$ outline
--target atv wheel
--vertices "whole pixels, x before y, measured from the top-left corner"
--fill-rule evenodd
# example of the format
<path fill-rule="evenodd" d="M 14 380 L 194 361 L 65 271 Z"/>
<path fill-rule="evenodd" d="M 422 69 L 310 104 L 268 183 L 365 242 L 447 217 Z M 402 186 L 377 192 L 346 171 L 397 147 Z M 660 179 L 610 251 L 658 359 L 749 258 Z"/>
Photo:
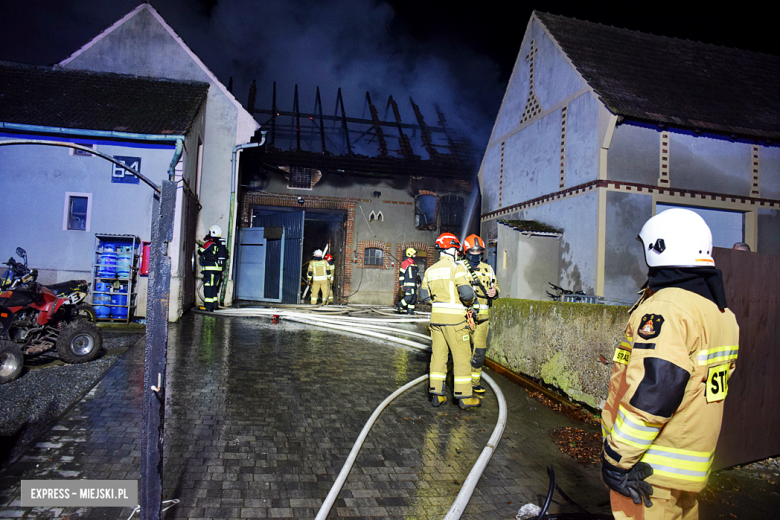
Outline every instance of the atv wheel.
<path fill-rule="evenodd" d="M 0 384 L 4 384 L 12 381 L 18 378 L 23 370 L 24 360 L 20 347 L 11 341 L 0 341 Z"/>
<path fill-rule="evenodd" d="M 97 323 L 97 316 L 93 306 L 89 304 L 84 303 L 77 305 L 77 316 L 82 319 L 91 323 Z"/>
<path fill-rule="evenodd" d="M 90 361 L 97 357 L 102 347 L 102 332 L 93 324 L 83 320 L 78 319 L 68 324 L 59 334 L 56 344 L 56 348 L 60 358 L 67 363 L 82 363 Z"/>

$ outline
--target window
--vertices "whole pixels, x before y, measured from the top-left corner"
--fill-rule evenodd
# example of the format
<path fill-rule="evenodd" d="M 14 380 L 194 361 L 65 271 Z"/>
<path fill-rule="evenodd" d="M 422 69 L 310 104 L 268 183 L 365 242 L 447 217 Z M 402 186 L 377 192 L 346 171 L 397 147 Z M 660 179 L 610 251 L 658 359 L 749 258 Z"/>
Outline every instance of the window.
<path fill-rule="evenodd" d="M 421 194 L 416 197 L 415 202 L 415 226 L 417 229 L 436 230 L 437 197 L 435 195 Z"/>
<path fill-rule="evenodd" d="M 322 177 L 322 173 L 320 170 L 304 167 L 292 166 L 290 167 L 283 167 L 279 169 L 290 172 L 286 176 L 288 179 L 288 189 L 302 189 L 311 190 Z"/>
<path fill-rule="evenodd" d="M 692 206 L 670 205 L 668 204 L 656 203 L 656 215 L 670 208 L 681 208 L 690 210 L 696 213 L 702 217 L 709 227 L 712 233 L 713 243 L 713 247 L 731 248 L 734 243 L 744 241 L 744 213 L 740 212 Z"/>
<path fill-rule="evenodd" d="M 460 232 L 464 219 L 464 199 L 455 195 L 446 195 L 440 198 L 440 212 L 441 232 Z"/>
<path fill-rule="evenodd" d="M 63 230 L 69 230 L 90 231 L 91 202 L 91 194 L 85 193 L 80 193 L 66 192 L 65 197 L 65 204 L 63 218 Z"/>
<path fill-rule="evenodd" d="M 376 266 L 380 267 L 383 265 L 384 257 L 384 250 L 380 248 L 366 248 L 364 251 L 364 266 Z"/>
<path fill-rule="evenodd" d="M 72 148 L 68 148 L 70 156 L 71 155 L 87 157 L 92 157 L 93 154 L 81 149 L 76 148 Z M 73 143 L 76 144 L 81 144 L 81 146 L 90 147 L 93 149 L 97 149 L 95 144 L 89 145 L 90 144 Z"/>

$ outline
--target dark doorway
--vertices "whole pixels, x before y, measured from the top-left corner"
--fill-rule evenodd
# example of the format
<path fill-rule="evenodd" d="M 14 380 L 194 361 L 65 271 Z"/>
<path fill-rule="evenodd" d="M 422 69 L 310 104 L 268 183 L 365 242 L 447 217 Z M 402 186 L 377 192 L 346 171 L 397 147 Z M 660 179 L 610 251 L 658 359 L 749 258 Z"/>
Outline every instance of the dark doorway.
<path fill-rule="evenodd" d="M 337 210 L 315 210 L 307 209 L 304 222 L 304 233 L 302 261 L 302 265 L 306 266 L 313 257 L 314 251 L 318 249 L 333 256 L 335 269 L 333 289 L 335 301 L 339 301 L 343 295 L 344 282 L 343 278 L 345 257 L 345 234 L 344 230 L 346 219 L 346 212 Z M 305 290 L 305 268 L 302 272 L 302 290 Z"/>

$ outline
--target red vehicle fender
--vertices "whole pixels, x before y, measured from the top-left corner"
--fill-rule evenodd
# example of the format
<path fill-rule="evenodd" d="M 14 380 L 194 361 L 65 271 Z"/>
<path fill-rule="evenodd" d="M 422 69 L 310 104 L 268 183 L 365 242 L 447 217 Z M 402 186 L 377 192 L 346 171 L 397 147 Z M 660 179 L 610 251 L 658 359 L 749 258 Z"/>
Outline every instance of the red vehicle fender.
<path fill-rule="evenodd" d="M 47 324 L 65 300 L 57 297 L 53 291 L 45 287 L 41 287 L 44 298 L 40 303 L 31 305 L 34 308 L 40 311 L 38 314 L 37 319 L 38 324 L 42 326 Z"/>

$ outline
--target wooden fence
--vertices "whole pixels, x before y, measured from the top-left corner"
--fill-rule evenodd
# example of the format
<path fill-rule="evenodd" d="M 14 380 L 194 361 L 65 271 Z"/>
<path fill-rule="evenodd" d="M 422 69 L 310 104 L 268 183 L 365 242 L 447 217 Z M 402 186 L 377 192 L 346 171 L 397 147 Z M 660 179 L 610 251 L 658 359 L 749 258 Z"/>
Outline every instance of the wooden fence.
<path fill-rule="evenodd" d="M 730 381 L 725 407 L 723 425 L 717 448 L 714 470 L 763 459 L 780 454 L 780 256 L 761 255 L 757 253 L 715 248 L 714 255 L 716 266 L 723 271 L 727 298 L 730 310 L 735 313 L 740 329 L 739 355 L 736 370 Z"/>

